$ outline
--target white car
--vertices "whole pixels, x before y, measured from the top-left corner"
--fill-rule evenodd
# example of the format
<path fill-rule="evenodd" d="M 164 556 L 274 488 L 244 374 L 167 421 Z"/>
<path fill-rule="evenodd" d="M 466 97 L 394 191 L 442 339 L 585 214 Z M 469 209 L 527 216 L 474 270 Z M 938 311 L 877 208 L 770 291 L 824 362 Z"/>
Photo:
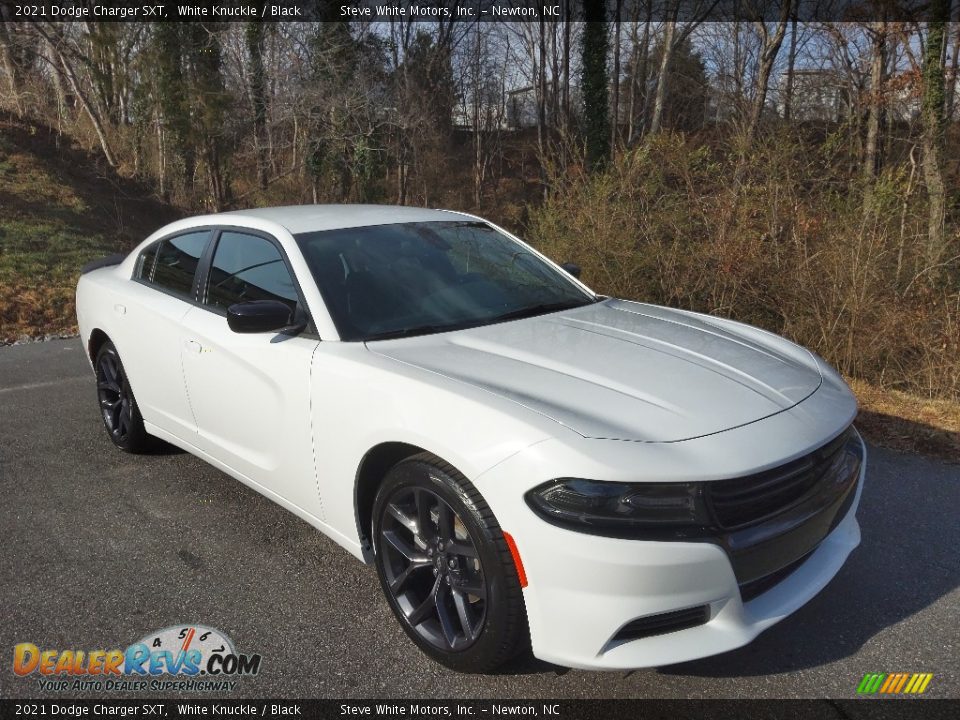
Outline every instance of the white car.
<path fill-rule="evenodd" d="M 573 668 L 624 669 L 680 662 L 740 647 L 808 601 L 836 574 L 861 537 L 855 516 L 865 470 L 865 447 L 854 427 L 857 402 L 839 375 L 816 355 L 773 334 L 726 319 L 599 296 L 575 279 L 576 266 L 558 266 L 501 228 L 463 213 L 385 206 L 304 206 L 241 211 L 191 218 L 163 227 L 128 255 L 85 267 L 76 292 L 79 329 L 97 378 L 98 401 L 109 436 L 121 450 L 139 452 L 159 438 L 196 455 L 302 517 L 364 562 L 375 563 L 385 596 L 405 631 L 425 653 L 457 671 L 490 671 L 530 645 L 537 658 Z"/>

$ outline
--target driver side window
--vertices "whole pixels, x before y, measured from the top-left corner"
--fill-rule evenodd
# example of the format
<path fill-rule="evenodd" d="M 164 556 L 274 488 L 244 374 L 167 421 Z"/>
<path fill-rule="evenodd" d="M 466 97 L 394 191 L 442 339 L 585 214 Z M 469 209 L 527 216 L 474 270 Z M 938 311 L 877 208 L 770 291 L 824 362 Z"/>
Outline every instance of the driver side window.
<path fill-rule="evenodd" d="M 295 313 L 299 298 L 295 283 L 278 248 L 270 241 L 262 237 L 231 231 L 223 231 L 217 243 L 209 273 L 205 297 L 205 305 L 225 311 L 233 303 L 261 300 L 275 300 L 286 303 Z"/>

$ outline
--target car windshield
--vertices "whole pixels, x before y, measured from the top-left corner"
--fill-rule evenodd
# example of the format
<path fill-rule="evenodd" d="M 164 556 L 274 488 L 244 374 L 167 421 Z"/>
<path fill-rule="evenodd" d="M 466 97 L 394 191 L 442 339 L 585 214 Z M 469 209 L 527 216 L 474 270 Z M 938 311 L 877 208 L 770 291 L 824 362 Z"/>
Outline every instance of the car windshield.
<path fill-rule="evenodd" d="M 381 225 L 304 233 L 295 236 L 343 340 L 373 340 L 427 334 L 477 326 L 567 309 L 595 302 L 597 298 L 521 244 L 483 222 L 438 222 Z"/>

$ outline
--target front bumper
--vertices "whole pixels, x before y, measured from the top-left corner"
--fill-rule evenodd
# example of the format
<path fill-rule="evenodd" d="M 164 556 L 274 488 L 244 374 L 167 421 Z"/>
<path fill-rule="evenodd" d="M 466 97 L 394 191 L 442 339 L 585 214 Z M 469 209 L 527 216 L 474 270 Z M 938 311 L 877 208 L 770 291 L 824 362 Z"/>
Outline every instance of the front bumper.
<path fill-rule="evenodd" d="M 565 666 L 589 669 L 632 669 L 688 661 L 741 647 L 807 602 L 832 579 L 861 539 L 856 516 L 867 462 L 864 451 L 853 501 L 839 522 L 801 563 L 786 577 L 749 601 L 744 603 L 729 556 L 719 545 L 709 542 L 658 542 L 605 538 L 559 528 L 542 522 L 535 532 L 525 533 L 519 549 L 530 583 L 524 590 L 534 654 L 541 659 Z M 617 640 L 618 631 L 635 619 L 704 605 L 709 607 L 709 621 L 694 627 L 635 640 Z"/>

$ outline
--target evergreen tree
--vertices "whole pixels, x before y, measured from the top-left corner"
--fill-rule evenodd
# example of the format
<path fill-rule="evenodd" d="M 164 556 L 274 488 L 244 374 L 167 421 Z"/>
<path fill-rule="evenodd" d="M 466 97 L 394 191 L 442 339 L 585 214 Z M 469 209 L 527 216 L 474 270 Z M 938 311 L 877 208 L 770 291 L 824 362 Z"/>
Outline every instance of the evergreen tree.
<path fill-rule="evenodd" d="M 190 130 L 190 115 L 184 71 L 181 29 L 188 26 L 175 23 L 157 23 L 154 27 L 153 41 L 156 66 L 155 84 L 156 100 L 159 120 L 163 127 L 167 145 L 180 161 L 183 186 L 187 194 L 191 193 L 196 164 L 194 148 Z"/>
<path fill-rule="evenodd" d="M 610 155 L 610 130 L 608 90 L 609 78 L 607 63 L 609 44 L 605 7 L 603 0 L 586 0 L 584 4 L 585 21 L 582 44 L 582 91 L 583 95 L 587 157 L 589 165 L 595 169 L 605 165 Z"/>

